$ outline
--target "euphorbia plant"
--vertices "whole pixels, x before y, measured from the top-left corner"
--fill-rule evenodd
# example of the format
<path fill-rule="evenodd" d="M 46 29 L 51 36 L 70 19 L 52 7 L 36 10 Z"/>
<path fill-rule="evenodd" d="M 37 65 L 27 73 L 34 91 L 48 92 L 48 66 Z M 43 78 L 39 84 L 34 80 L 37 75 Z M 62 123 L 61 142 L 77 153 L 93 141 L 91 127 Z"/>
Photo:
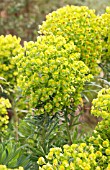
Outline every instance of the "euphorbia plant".
<path fill-rule="evenodd" d="M 91 77 L 89 74 L 89 69 L 82 61 L 78 61 L 80 54 L 76 52 L 76 47 L 72 41 L 67 43 L 65 39 L 61 36 L 55 36 L 49 35 L 51 36 L 40 36 L 34 44 L 34 42 L 24 43 L 24 52 L 20 53 L 17 57 L 18 75 L 19 73 L 18 80 L 18 85 L 22 90 L 23 95 L 28 97 L 26 98 L 29 102 L 30 106 L 36 109 L 36 114 L 41 114 L 46 112 L 50 114 L 53 114 L 59 111 L 62 111 L 62 109 L 68 107 L 68 108 L 72 105 L 77 106 L 80 102 L 81 98 L 80 93 L 82 90 L 85 82 L 89 80 Z"/>
<path fill-rule="evenodd" d="M 80 53 L 76 52 L 76 47 L 72 41 L 67 42 L 64 37 L 60 36 L 48 35 L 50 36 L 39 36 L 36 42 L 25 43 L 23 48 L 24 52 L 20 53 L 15 60 L 15 63 L 17 60 L 18 72 L 18 85 L 22 90 L 23 95 L 27 100 L 31 109 L 32 107 L 37 115 L 44 114 L 46 118 L 48 115 L 52 116 L 59 112 L 59 116 L 63 114 L 63 117 L 67 123 L 67 129 L 69 138 L 69 142 L 71 142 L 68 126 L 68 122 L 69 118 L 68 115 L 70 112 L 73 116 L 76 108 L 79 103 L 81 103 L 81 96 L 80 94 L 86 81 L 90 80 L 91 76 L 89 73 L 89 68 L 81 61 L 79 61 Z M 71 120 L 71 126 L 73 125 L 72 118 Z"/>

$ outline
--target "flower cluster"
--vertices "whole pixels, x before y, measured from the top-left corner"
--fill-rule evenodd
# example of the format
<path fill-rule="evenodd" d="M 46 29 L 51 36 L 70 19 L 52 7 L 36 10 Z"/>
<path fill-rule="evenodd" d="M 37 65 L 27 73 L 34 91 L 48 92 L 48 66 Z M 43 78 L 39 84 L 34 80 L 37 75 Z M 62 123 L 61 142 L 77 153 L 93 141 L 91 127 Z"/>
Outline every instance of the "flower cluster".
<path fill-rule="evenodd" d="M 19 86 L 23 91 L 23 95 L 26 96 L 29 101 L 31 107 L 36 108 L 36 113 L 39 114 L 46 112 L 50 113 L 54 113 L 58 111 L 61 111 L 63 107 L 68 107 L 72 104 L 76 105 L 80 102 L 81 98 L 80 93 L 82 90 L 85 82 L 90 80 L 91 76 L 88 68 L 83 62 L 78 60 L 80 56 L 80 53 L 76 52 L 76 47 L 72 41 L 66 42 L 66 39 L 64 37 L 60 36 L 48 35 L 50 36 L 39 36 L 36 42 L 25 42 L 23 50 L 25 51 L 21 53 L 16 57 L 15 56 L 15 61 L 17 64 L 19 76 L 17 81 Z"/>
<path fill-rule="evenodd" d="M 0 165 L 0 170 L 24 170 L 23 167 L 21 167 L 13 169 L 8 168 L 4 165 Z"/>
<path fill-rule="evenodd" d="M 7 127 L 8 127 L 7 124 L 9 123 L 9 119 L 8 115 L 7 108 L 11 108 L 11 104 L 10 104 L 9 100 L 2 97 L 0 99 L 0 128 L 2 132 L 6 131 Z"/>
<path fill-rule="evenodd" d="M 47 156 L 46 154 L 46 159 L 45 159 L 42 157 L 41 156 L 38 160 L 38 164 L 40 165 L 39 170 L 92 170 L 90 169 L 96 170 L 100 170 L 104 169 L 105 170 L 109 170 L 110 166 L 110 160 L 109 162 L 110 154 L 110 147 L 109 140 L 103 140 L 98 134 L 97 139 L 94 136 L 90 137 L 89 142 L 88 144 L 84 143 L 76 144 L 72 144 L 71 146 L 67 145 L 65 145 L 64 144 L 63 149 L 59 148 L 51 148 Z"/>
<path fill-rule="evenodd" d="M 99 116 L 103 118 L 104 119 L 100 122 L 98 124 L 96 127 L 96 129 L 98 132 L 103 138 L 104 139 L 108 138 L 110 141 L 110 127 L 109 129 L 110 125 L 110 88 L 108 89 L 102 89 L 98 94 L 98 95 L 97 99 L 95 99 L 93 100 L 93 104 L 92 108 L 91 113 L 96 116 L 99 117 Z"/>
<path fill-rule="evenodd" d="M 16 36 L 8 35 L 5 36 L 1 35 L 0 38 L 0 76 L 5 78 L 8 82 L 13 85 L 16 80 L 17 72 L 15 64 L 13 61 L 13 57 L 14 57 L 18 54 L 21 49 L 20 40 L 20 38 L 16 38 Z"/>
<path fill-rule="evenodd" d="M 56 11 L 53 12 L 48 15 L 47 15 L 46 19 L 43 23 L 39 28 L 40 29 L 39 33 L 41 34 L 48 35 L 61 35 L 66 38 L 66 42 L 72 41 L 77 46 L 76 51 L 81 53 L 79 60 L 80 59 L 81 60 L 90 68 L 91 72 L 96 74 L 98 67 L 98 63 L 100 62 L 103 46 L 103 44 L 102 46 L 104 40 L 102 38 L 103 35 L 106 30 L 104 29 L 102 29 L 102 22 L 103 22 L 101 17 L 95 15 L 95 11 L 93 10 L 89 10 L 88 7 L 82 6 L 83 7 L 73 6 L 67 6 L 62 8 L 61 8 Z"/>
<path fill-rule="evenodd" d="M 103 47 L 102 55 L 101 60 L 102 62 L 107 63 L 109 61 L 110 63 L 110 7 L 107 7 L 106 9 L 106 13 L 102 14 L 101 18 L 102 22 L 102 33 L 104 38 Z"/>
<path fill-rule="evenodd" d="M 101 117 L 104 119 L 110 119 L 110 88 L 108 89 L 103 88 L 98 94 L 98 97 L 95 99 L 94 99 L 92 103 L 93 103 L 92 109 L 91 112 L 92 114 L 98 117 L 100 116 Z"/>

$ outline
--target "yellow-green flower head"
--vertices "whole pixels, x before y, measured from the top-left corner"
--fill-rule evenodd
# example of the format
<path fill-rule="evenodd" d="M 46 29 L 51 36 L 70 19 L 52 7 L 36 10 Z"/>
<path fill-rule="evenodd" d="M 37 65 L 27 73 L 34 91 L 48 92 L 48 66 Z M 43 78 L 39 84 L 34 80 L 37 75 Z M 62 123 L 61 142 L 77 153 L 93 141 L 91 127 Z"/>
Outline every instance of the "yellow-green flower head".
<path fill-rule="evenodd" d="M 42 165 L 46 163 L 44 158 L 42 157 L 40 157 L 37 162 L 39 165 Z"/>
<path fill-rule="evenodd" d="M 102 57 L 101 59 L 103 63 L 108 64 L 106 63 L 110 62 L 110 7 L 107 7 L 106 9 L 106 13 L 102 14 L 101 18 L 102 22 L 102 26 L 103 30 L 102 31 L 104 38 L 103 46 Z"/>
<path fill-rule="evenodd" d="M 8 168 L 4 165 L 0 165 L 0 170 L 24 170 L 24 168 L 20 166 L 21 167 L 17 168 L 12 169 Z"/>
<path fill-rule="evenodd" d="M 84 87 L 85 81 L 90 81 L 91 77 L 89 73 L 89 68 L 81 61 L 79 61 L 79 52 L 76 52 L 76 47 L 72 41 L 66 42 L 66 39 L 64 37 L 60 36 L 48 35 L 50 36 L 40 36 L 35 43 L 31 42 L 27 43 L 25 42 L 23 50 L 24 52 L 19 53 L 19 54 L 16 58 L 18 69 L 18 74 L 19 74 L 17 82 L 18 82 L 18 85 L 22 90 L 24 97 L 29 96 L 29 103 L 30 107 L 36 108 L 36 114 L 42 114 L 47 112 L 52 114 L 56 112 L 61 111 L 64 106 L 67 107 L 74 103 L 74 106 L 76 106 L 80 103 L 81 99 L 81 95 L 80 94 Z"/>
<path fill-rule="evenodd" d="M 20 44 L 20 38 L 15 37 L 17 36 L 7 35 L 5 36 L 1 35 L 0 38 L 0 76 L 5 78 L 9 83 L 10 81 L 11 86 L 12 84 L 13 86 L 16 81 L 16 77 L 18 73 L 17 74 L 16 63 L 14 60 L 14 57 L 20 52 L 22 48 Z"/>
<path fill-rule="evenodd" d="M 9 123 L 9 119 L 8 115 L 7 108 L 11 108 L 11 104 L 10 104 L 9 100 L 2 97 L 0 99 L 0 128 L 2 132 L 5 132 L 8 126 L 6 125 Z"/>
<path fill-rule="evenodd" d="M 109 140 L 107 140 L 103 141 L 103 145 L 102 143 L 103 147 L 109 147 Z"/>
<path fill-rule="evenodd" d="M 106 155 L 109 155 L 110 157 L 110 146 L 109 148 L 105 150 Z"/>
<path fill-rule="evenodd" d="M 93 101 L 93 105 L 91 113 L 98 117 L 99 116 L 100 116 L 104 119 L 109 119 L 110 121 L 110 88 L 108 89 L 102 89 L 98 94 L 98 95 L 97 99 L 94 99 Z"/>
<path fill-rule="evenodd" d="M 65 49 L 66 47 L 68 48 L 67 42 L 71 41 L 72 42 L 77 46 L 76 51 L 81 53 L 79 59 L 81 60 L 90 68 L 91 72 L 96 74 L 96 73 L 98 66 L 98 62 L 100 62 L 102 50 L 103 48 L 103 41 L 102 36 L 106 34 L 106 29 L 103 29 L 104 25 L 102 23 L 102 17 L 97 16 L 95 15 L 95 11 L 93 10 L 88 9 L 88 7 L 84 6 L 81 7 L 77 6 L 65 6 L 65 7 L 58 9 L 58 10 L 51 13 L 46 16 L 46 21 L 43 21 L 42 25 L 38 28 L 40 29 L 39 32 L 40 34 L 49 35 L 57 35 L 65 37 L 66 43 Z"/>
<path fill-rule="evenodd" d="M 110 163 L 109 163 L 106 169 L 106 170 L 110 170 Z"/>
<path fill-rule="evenodd" d="M 60 150 L 60 153 L 58 157 L 56 153 L 55 155 L 55 152 L 60 149 L 58 148 L 51 148 L 49 153 L 47 154 L 50 155 L 52 154 L 51 160 L 50 157 L 46 156 L 47 160 L 45 161 L 47 161 L 46 165 L 44 165 L 41 167 L 39 167 L 43 169 L 42 170 L 46 169 L 48 164 L 52 166 L 50 167 L 56 170 L 56 169 L 73 170 L 77 169 L 88 170 L 95 169 L 99 170 L 108 168 L 109 166 L 109 157 L 110 151 L 109 147 L 103 148 L 103 151 L 101 151 L 99 150 L 100 146 L 98 144 L 96 145 L 92 144 L 91 141 L 88 144 L 84 143 L 77 144 L 73 144 L 69 146 L 68 144 L 64 145 L 62 150 Z M 103 140 L 102 139 L 102 143 L 105 144 Z M 83 150 L 82 150 L 78 148 L 81 148 L 82 146 Z M 101 138 L 98 138 L 98 140 L 101 140 Z"/>

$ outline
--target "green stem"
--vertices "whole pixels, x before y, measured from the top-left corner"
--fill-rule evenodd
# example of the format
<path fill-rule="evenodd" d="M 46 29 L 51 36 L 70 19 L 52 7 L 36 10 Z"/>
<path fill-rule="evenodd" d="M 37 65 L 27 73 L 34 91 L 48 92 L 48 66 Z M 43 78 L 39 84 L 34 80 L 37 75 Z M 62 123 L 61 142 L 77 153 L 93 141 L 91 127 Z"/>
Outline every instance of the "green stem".
<path fill-rule="evenodd" d="M 42 146 L 45 152 L 46 150 L 46 143 L 45 145 L 46 137 L 46 129 L 45 129 L 47 121 L 47 115 L 48 117 L 47 113 L 44 113 L 44 119 L 42 133 Z"/>
<path fill-rule="evenodd" d="M 15 134 L 15 138 L 18 142 L 18 118 L 17 113 L 15 107 L 15 102 L 13 100 L 12 103 L 13 116 L 14 120 L 13 118 L 14 122 Z"/>
<path fill-rule="evenodd" d="M 67 133 L 68 137 L 68 144 L 71 145 L 72 143 L 71 134 L 69 129 L 68 118 L 68 109 L 66 109 L 65 113 L 64 111 L 64 116 L 65 120 Z"/>

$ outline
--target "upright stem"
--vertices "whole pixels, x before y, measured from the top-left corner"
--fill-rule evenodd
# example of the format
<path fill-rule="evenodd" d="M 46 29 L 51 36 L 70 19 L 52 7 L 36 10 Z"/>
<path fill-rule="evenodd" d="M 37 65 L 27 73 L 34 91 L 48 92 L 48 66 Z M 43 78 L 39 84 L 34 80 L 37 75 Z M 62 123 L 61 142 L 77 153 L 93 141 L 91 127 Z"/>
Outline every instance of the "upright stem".
<path fill-rule="evenodd" d="M 45 140 L 46 136 L 46 131 L 45 127 L 46 129 L 47 117 L 47 113 L 44 113 L 44 119 L 42 131 L 42 137 L 41 135 L 42 139 L 42 145 L 45 152 L 46 148 L 45 150 L 46 147 L 45 142 L 46 138 Z"/>
<path fill-rule="evenodd" d="M 15 103 L 16 102 L 12 101 L 12 108 L 14 115 L 14 122 L 15 134 L 15 138 L 18 142 L 18 118 L 15 107 Z"/>
<path fill-rule="evenodd" d="M 70 146 L 72 143 L 71 134 L 69 129 L 68 118 L 68 111 L 67 107 L 65 113 L 64 111 L 64 115 L 66 126 L 66 127 L 68 138 L 69 141 L 68 142 Z"/>

